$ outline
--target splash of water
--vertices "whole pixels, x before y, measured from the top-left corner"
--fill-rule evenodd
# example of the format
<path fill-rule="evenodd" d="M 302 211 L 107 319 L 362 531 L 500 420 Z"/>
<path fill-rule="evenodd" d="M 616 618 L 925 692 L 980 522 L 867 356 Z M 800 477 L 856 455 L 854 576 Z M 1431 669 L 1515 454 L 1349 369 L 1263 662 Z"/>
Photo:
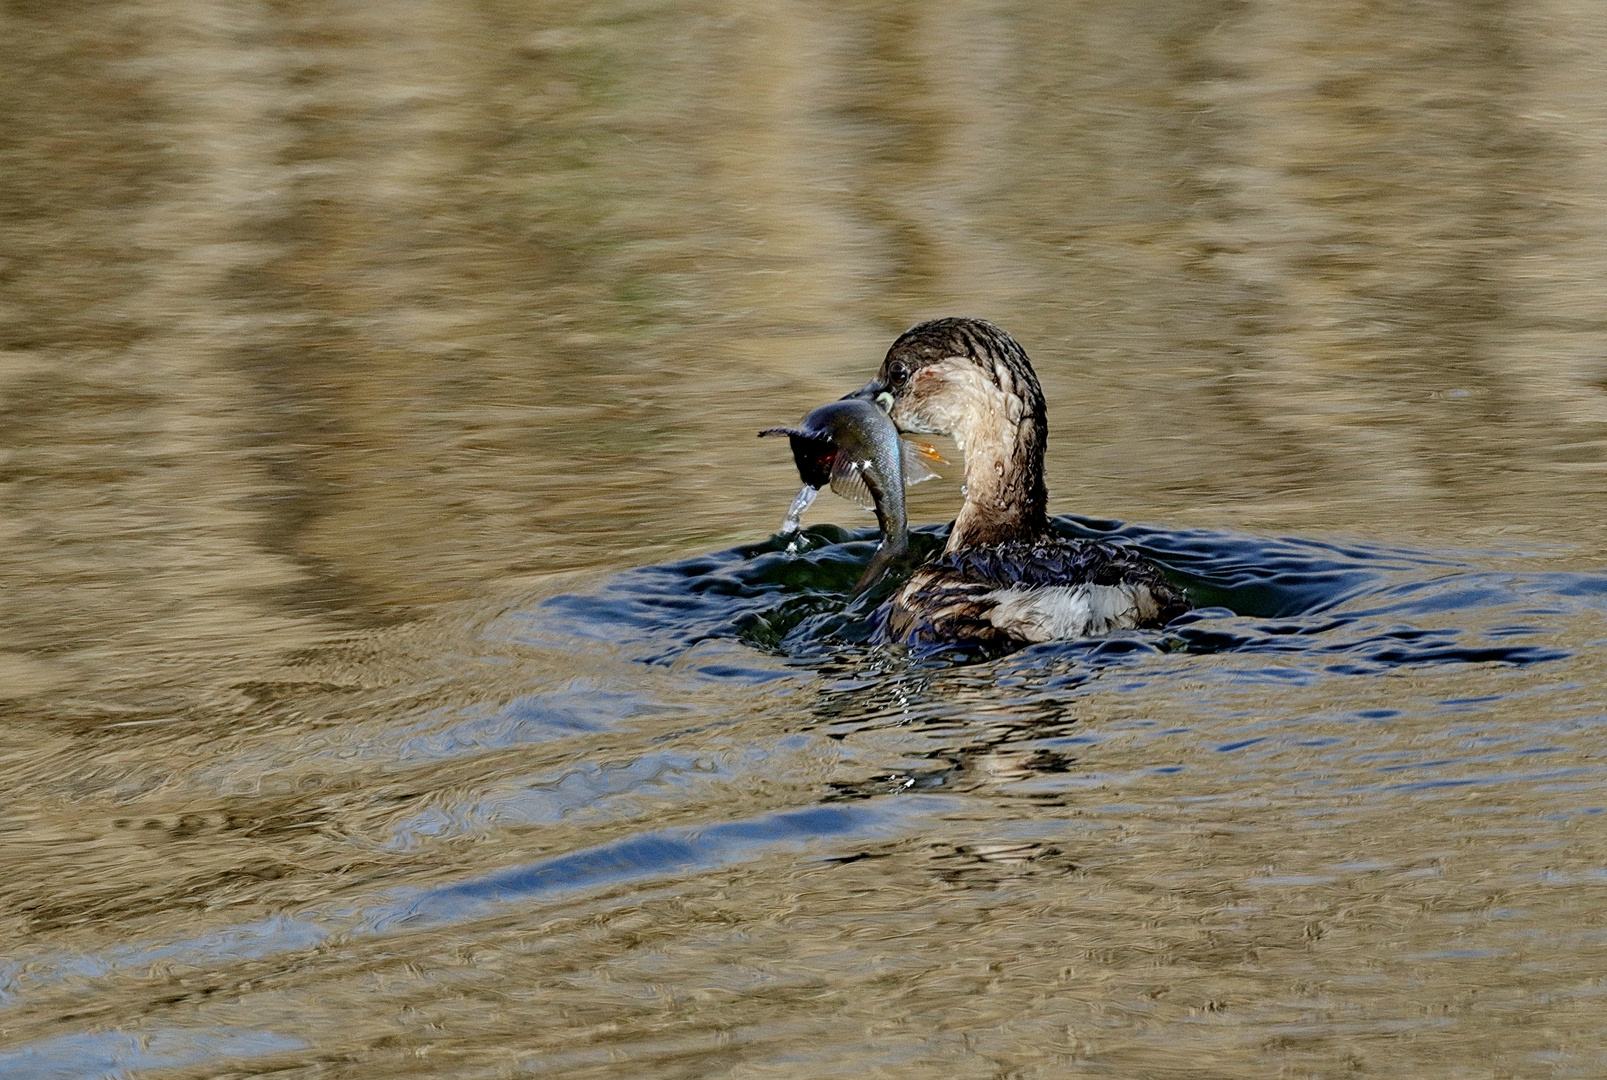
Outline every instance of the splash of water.
<path fill-rule="evenodd" d="M 790 506 L 780 531 L 780 535 L 792 535 L 798 533 L 802 526 L 801 516 L 813 504 L 820 490 L 806 483 L 799 491 Z M 788 550 L 795 550 L 795 543 Z"/>

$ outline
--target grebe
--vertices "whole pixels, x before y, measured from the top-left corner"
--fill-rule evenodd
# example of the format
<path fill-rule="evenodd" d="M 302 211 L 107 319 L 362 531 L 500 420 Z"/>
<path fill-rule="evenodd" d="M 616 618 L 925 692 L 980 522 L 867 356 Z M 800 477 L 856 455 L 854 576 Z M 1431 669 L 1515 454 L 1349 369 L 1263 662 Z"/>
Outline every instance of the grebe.
<path fill-rule="evenodd" d="M 977 318 L 946 318 L 916 324 L 892 343 L 875 381 L 851 395 L 879 403 L 902 432 L 951 435 L 964 455 L 965 499 L 942 556 L 922 567 L 877 613 L 879 639 L 914 644 L 973 643 L 992 650 L 1164 624 L 1191 606 L 1156 565 L 1135 553 L 1107 543 L 1058 538 L 1049 528 L 1044 468 L 1047 427 L 1044 395 L 1024 349 L 1003 330 Z"/>

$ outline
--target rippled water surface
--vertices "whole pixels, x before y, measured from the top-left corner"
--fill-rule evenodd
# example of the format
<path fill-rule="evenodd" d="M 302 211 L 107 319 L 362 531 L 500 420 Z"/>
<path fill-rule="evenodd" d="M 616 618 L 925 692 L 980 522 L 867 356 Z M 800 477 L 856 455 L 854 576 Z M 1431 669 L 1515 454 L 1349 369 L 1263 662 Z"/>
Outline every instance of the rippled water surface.
<path fill-rule="evenodd" d="M 933 2 L 91 0 L 54 4 L 0 6 L 0 1077 L 381 1077 L 1602 1077 L 1607 1062 L 1607 9 L 1587 3 Z M 868 514 L 825 496 L 795 553 L 770 537 L 797 485 L 783 448 L 752 437 L 864 382 L 905 325 L 947 313 L 992 318 L 1032 354 L 1050 399 L 1049 485 L 1060 531 L 1133 544 L 1166 566 L 1199 607 L 1169 627 L 979 659 L 874 649 L 846 595 L 874 545 Z M 936 550 L 960 497 L 955 471 L 910 493 L 917 549 Z"/>

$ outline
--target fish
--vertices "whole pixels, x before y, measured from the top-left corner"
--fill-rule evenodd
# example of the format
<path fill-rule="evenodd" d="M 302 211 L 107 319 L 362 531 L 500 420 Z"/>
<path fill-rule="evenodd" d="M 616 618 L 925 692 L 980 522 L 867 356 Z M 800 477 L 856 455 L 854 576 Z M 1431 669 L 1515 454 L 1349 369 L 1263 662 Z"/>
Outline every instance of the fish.
<path fill-rule="evenodd" d="M 758 433 L 760 437 L 788 435 L 795 462 L 803 485 L 791 505 L 780 532 L 783 536 L 799 531 L 803 512 L 813 503 L 820 490 L 829 486 L 834 492 L 875 511 L 882 534 L 880 545 L 850 595 L 851 600 L 868 590 L 909 547 L 904 488 L 939 476 L 926 462 L 943 460 L 933 447 L 903 439 L 885 412 L 875 402 L 847 397 L 815 409 L 794 428 L 770 428 Z"/>

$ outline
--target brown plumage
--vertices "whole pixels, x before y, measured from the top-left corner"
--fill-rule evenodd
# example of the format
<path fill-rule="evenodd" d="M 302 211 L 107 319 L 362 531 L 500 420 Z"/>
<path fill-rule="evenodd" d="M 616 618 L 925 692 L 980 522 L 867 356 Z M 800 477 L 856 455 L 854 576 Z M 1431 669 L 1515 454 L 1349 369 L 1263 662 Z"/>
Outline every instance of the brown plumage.
<path fill-rule="evenodd" d="M 1011 648 L 1034 642 L 1161 625 L 1190 607 L 1158 567 L 1138 554 L 1110 544 L 1062 539 L 1049 530 L 1044 467 L 1047 422 L 1044 395 L 1024 349 L 1001 329 L 980 319 L 948 318 L 917 324 L 892 343 L 877 378 L 856 395 L 879 401 L 902 431 L 953 436 L 965 456 L 965 500 L 941 558 L 919 569 L 878 614 L 880 638 L 913 643 L 969 642 L 991 648 Z"/>

